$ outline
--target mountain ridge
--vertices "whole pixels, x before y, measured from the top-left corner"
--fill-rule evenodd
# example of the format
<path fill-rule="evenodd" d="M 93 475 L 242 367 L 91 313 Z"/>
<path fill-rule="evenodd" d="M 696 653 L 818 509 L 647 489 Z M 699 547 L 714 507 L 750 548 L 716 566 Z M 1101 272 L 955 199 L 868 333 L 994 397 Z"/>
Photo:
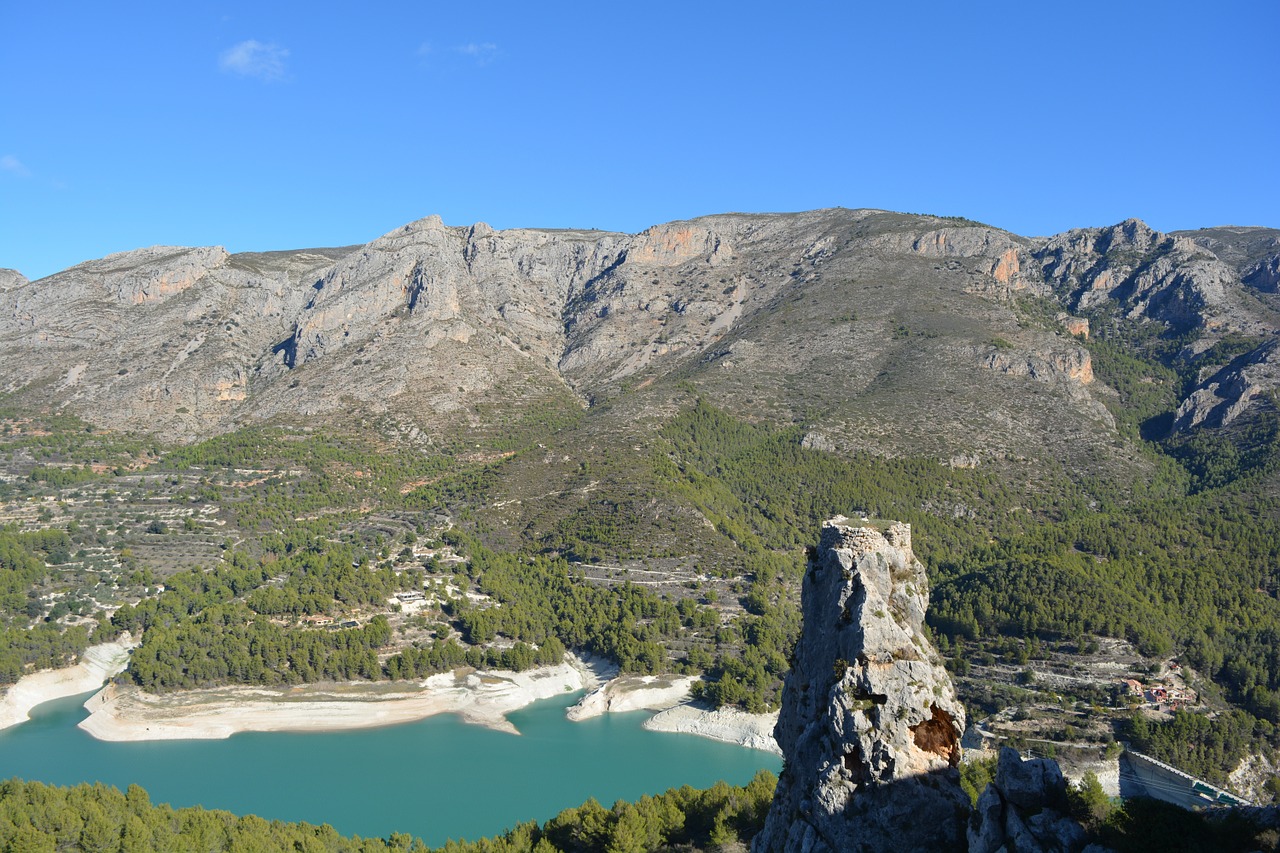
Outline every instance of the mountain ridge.
<path fill-rule="evenodd" d="M 1097 377 L 1085 336 L 1138 326 L 1203 352 L 1229 335 L 1257 338 L 1256 360 L 1267 362 L 1267 339 L 1280 329 L 1267 287 L 1269 265 L 1280 259 L 1280 230 L 1221 228 L 1165 235 L 1136 220 L 1033 239 L 959 218 L 835 208 L 791 214 L 719 214 L 655 225 L 636 234 L 575 229 L 493 229 L 483 223 L 447 227 L 437 215 L 413 221 L 362 246 L 232 254 L 219 247 L 153 247 L 109 255 L 31 283 L 14 270 L 0 277 L 0 356 L 11 367 L 3 389 L 15 403 L 69 409 L 100 427 L 148 431 L 168 440 L 192 441 L 262 422 L 348 423 L 357 416 L 385 433 L 415 432 L 426 445 L 486 438 L 498 409 L 511 424 L 635 395 L 638 410 L 666 406 L 680 382 L 752 417 L 809 424 L 820 447 L 981 459 L 1052 457 L 1072 468 L 1141 464 L 1113 447 L 1115 391 Z M 1224 422 L 1196 406 L 1237 414 L 1257 406 L 1277 383 L 1265 368 L 1240 383 L 1202 369 L 1204 386 L 1179 392 L 1176 429 Z M 951 421 L 955 429 L 921 428 Z"/>

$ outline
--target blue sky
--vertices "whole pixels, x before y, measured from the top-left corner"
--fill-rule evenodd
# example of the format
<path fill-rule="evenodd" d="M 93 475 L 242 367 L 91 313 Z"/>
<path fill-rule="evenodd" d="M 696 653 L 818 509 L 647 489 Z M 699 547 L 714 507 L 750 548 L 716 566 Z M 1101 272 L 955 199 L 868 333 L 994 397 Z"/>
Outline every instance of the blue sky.
<path fill-rule="evenodd" d="M 40 3 L 0 0 L 0 263 L 37 278 L 90 258 L 149 244 L 215 245 L 246 251 L 362 243 L 419 217 L 438 212 L 447 223 L 638 230 L 658 222 L 728 211 L 785 211 L 837 206 L 962 215 L 1028 235 L 1110 223 L 1135 215 L 1162 231 L 1220 224 L 1280 224 L 1280 2 L 1256 2 L 780 3 L 367 3 Z"/>

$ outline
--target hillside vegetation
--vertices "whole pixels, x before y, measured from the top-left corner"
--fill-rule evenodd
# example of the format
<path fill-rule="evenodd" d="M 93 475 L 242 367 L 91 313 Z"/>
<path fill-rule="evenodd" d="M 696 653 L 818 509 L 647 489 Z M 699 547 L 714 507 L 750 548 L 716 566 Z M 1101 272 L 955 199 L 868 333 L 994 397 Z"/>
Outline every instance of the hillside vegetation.
<path fill-rule="evenodd" d="M 1258 253 L 1233 251 L 1231 230 L 1166 236 L 1136 221 L 1030 239 L 968 221 L 876 211 L 829 210 L 787 215 L 727 215 L 659 226 L 637 235 L 452 228 L 428 218 L 354 249 L 244 257 L 209 248 L 115 256 L 5 291 L 0 353 L 13 372 L 0 412 L 0 684 L 73 659 L 89 643 L 128 631 L 141 641 L 125 678 L 152 692 L 216 685 L 417 678 L 462 666 L 531 668 L 578 649 L 614 659 L 626 672 L 702 674 L 701 699 L 757 712 L 775 708 L 799 627 L 799 582 L 820 523 L 831 516 L 908 521 L 932 585 L 929 625 L 968 702 L 1020 746 L 1105 748 L 1118 737 L 1220 779 L 1248 752 L 1280 744 L 1280 375 L 1274 300 L 1252 284 Z M 1139 711 L 1120 681 L 1176 671 L 1195 700 L 1172 709 Z M 1105 680 L 1089 667 L 1114 652 Z"/>

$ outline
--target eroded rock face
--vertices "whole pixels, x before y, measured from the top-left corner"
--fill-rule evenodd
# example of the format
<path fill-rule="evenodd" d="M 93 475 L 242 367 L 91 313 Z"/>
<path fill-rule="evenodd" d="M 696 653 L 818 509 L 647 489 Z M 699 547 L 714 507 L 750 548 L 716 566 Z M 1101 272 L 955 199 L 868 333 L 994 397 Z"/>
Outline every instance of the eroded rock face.
<path fill-rule="evenodd" d="M 1045 448 L 1070 469 L 1096 470 L 1099 449 L 1116 446 L 1107 402 L 1115 393 L 1094 378 L 1088 351 L 1066 336 L 1087 333 L 1087 322 L 1066 312 L 1097 311 L 1100 332 L 1115 318 L 1161 323 L 1194 333 L 1199 353 L 1230 331 L 1268 337 L 1275 331 L 1278 230 L 1230 227 L 1196 232 L 1194 238 L 1156 233 L 1138 221 L 1035 239 L 948 218 L 834 209 L 792 214 L 726 214 L 655 226 L 641 233 L 445 226 L 437 216 L 414 221 L 361 246 L 228 255 L 221 247 L 151 247 L 90 261 L 33 283 L 14 270 L 0 270 L 0 359 L 8 367 L 0 388 L 21 405 L 65 408 L 101 428 L 145 431 L 184 442 L 260 423 L 348 424 L 354 416 L 380 431 L 425 436 L 411 442 L 422 449 L 464 433 L 493 430 L 653 387 L 645 406 L 665 406 L 671 385 L 693 380 L 708 399 L 752 416 L 797 417 L 809 410 L 812 388 L 821 388 L 832 416 L 816 426 L 812 447 L 949 458 L 973 455 L 973 436 L 982 436 L 985 459 L 1035 459 Z M 1226 400 L 1223 421 L 1267 402 L 1268 378 L 1254 369 L 1243 384 L 1224 376 L 1179 413 L 1179 424 L 1217 423 L 1216 409 Z M 1059 301 L 1063 324 L 1025 322 L 1028 295 Z M 1107 464 L 1126 471 L 1140 465 L 1125 450 L 1108 451 Z"/>
<path fill-rule="evenodd" d="M 1199 426 L 1220 427 L 1228 425 L 1252 406 L 1258 399 L 1265 399 L 1280 386 L 1280 342 L 1272 340 L 1234 360 L 1197 385 L 1179 406 L 1175 415 L 1174 430 L 1183 431 Z"/>
<path fill-rule="evenodd" d="M 1072 311 L 1085 311 L 1113 301 L 1127 319 L 1161 321 L 1179 330 L 1253 330 L 1256 324 L 1245 310 L 1232 283 L 1240 274 L 1189 238 L 1159 233 L 1135 218 L 1107 228 L 1074 229 L 1046 240 L 1032 252 L 1041 265 L 1045 280 Z"/>
<path fill-rule="evenodd" d="M 965 259 L 979 262 L 974 272 L 982 272 L 967 286 L 969 291 L 1007 299 L 1024 290 L 1041 296 L 1049 294 L 1040 276 L 1038 262 L 1029 254 L 1027 240 L 985 225 L 933 229 L 919 236 L 894 234 L 877 241 L 882 246 L 932 259 Z"/>
<path fill-rule="evenodd" d="M 26 277 L 16 270 L 7 268 L 0 268 L 0 291 L 7 290 L 24 285 L 28 283 Z"/>
<path fill-rule="evenodd" d="M 1245 271 L 1242 277 L 1243 283 L 1258 290 L 1273 293 L 1280 291 L 1280 252 L 1258 261 Z"/>
<path fill-rule="evenodd" d="M 811 851 L 962 850 L 969 804 L 959 785 L 960 743 L 966 717 L 939 657 L 922 632 L 928 589 L 924 568 L 911 551 L 910 526 L 896 523 L 881 528 L 849 526 L 841 517 L 825 524 L 819 547 L 806 575 L 803 592 L 804 628 L 786 684 L 776 738 L 787 760 L 765 828 L 752 845 L 754 851 Z"/>
<path fill-rule="evenodd" d="M 1086 849 L 1087 836 L 1080 824 L 1067 815 L 1066 781 L 1056 762 L 1048 759 L 1022 760 L 1016 750 L 1005 746 L 999 754 L 995 779 L 982 793 L 971 817 L 967 834 L 968 848 L 972 853 L 995 853 L 1002 850 L 1016 850 L 1022 853 L 1046 853 L 1050 852 L 1077 853 Z M 1095 845 L 1092 850 L 1103 850 Z"/>
<path fill-rule="evenodd" d="M 1280 230 L 1261 227 L 1222 226 L 1191 231 L 1172 232 L 1172 236 L 1185 237 L 1201 247 L 1208 250 L 1225 263 L 1236 269 L 1245 285 L 1263 292 L 1274 293 L 1280 286 Z"/>

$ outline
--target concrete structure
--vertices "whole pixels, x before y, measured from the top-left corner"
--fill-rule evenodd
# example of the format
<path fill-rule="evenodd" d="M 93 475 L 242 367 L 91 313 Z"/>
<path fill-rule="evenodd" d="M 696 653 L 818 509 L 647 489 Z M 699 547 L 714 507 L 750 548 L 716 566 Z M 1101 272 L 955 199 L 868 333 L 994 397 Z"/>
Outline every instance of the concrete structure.
<path fill-rule="evenodd" d="M 1248 801 L 1191 776 L 1161 761 L 1133 751 L 1127 751 L 1120 757 L 1120 792 L 1123 799 L 1144 796 L 1174 804 L 1184 808 L 1194 809 L 1217 805 L 1240 806 L 1254 805 Z"/>

